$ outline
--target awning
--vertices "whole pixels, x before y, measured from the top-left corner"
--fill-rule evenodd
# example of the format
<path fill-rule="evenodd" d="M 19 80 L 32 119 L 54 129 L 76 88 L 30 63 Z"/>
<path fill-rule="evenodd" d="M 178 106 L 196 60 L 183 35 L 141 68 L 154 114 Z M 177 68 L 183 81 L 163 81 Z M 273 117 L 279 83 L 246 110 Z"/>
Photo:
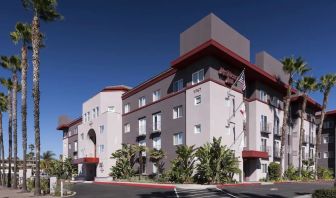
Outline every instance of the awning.
<path fill-rule="evenodd" d="M 99 158 L 93 157 L 84 157 L 86 158 L 81 158 L 73 160 L 73 163 L 76 164 L 98 164 L 99 162 Z"/>
<path fill-rule="evenodd" d="M 268 156 L 268 152 L 259 151 L 251 150 L 243 150 L 242 153 L 242 158 L 246 158 L 244 159 L 249 158 L 255 159 L 257 158 L 268 159 L 269 155 Z"/>

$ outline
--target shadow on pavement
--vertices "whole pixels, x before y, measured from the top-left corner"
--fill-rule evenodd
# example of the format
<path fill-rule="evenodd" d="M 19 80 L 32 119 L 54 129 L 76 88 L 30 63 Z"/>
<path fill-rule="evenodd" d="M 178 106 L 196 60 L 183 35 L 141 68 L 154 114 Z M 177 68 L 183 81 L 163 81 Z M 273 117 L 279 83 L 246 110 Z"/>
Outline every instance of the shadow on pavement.
<path fill-rule="evenodd" d="M 137 197 L 142 198 L 176 198 L 175 192 L 173 191 L 164 192 L 156 191 L 152 191 L 154 192 L 147 193 L 137 194 Z"/>

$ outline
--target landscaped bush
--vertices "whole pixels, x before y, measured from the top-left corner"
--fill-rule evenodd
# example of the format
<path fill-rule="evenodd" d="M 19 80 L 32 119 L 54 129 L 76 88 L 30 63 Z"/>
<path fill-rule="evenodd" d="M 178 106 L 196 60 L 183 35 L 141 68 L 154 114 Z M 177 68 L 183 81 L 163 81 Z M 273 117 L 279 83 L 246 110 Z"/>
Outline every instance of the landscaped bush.
<path fill-rule="evenodd" d="M 315 191 L 312 196 L 314 198 L 335 198 L 336 196 L 336 188 L 333 188 L 329 189 L 320 189 Z"/>
<path fill-rule="evenodd" d="M 271 162 L 269 165 L 268 170 L 269 176 L 269 180 L 274 181 L 278 181 L 281 177 L 281 175 L 280 164 L 279 164 L 275 162 Z"/>
<path fill-rule="evenodd" d="M 333 173 L 330 169 L 322 167 L 318 167 L 317 169 L 317 173 L 318 179 L 326 179 L 324 180 L 332 179 L 333 177 Z"/>
<path fill-rule="evenodd" d="M 289 166 L 287 170 L 285 171 L 284 175 L 286 179 L 291 180 L 298 180 L 300 179 L 299 176 L 298 170 L 293 167 L 294 166 Z"/>
<path fill-rule="evenodd" d="M 27 181 L 27 189 L 30 193 L 31 192 L 34 190 L 35 186 L 35 182 L 34 178 L 28 178 Z"/>
<path fill-rule="evenodd" d="M 314 180 L 315 178 L 315 174 L 313 170 L 303 169 L 301 172 L 301 174 L 302 180 L 306 180 L 304 181 L 310 180 Z"/>

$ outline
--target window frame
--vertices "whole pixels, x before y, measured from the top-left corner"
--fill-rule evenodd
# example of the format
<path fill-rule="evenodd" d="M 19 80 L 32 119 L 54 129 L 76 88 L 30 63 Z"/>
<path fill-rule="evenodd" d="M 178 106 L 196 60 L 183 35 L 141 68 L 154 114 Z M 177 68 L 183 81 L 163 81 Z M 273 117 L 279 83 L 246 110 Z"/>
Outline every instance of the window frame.
<path fill-rule="evenodd" d="M 192 74 L 192 85 L 198 84 L 199 83 L 203 81 L 205 77 L 204 69 L 201 69 L 193 73 Z M 194 77 L 196 77 L 196 79 L 195 79 L 196 81 L 194 81 Z M 202 76 L 200 75 L 202 72 Z"/>

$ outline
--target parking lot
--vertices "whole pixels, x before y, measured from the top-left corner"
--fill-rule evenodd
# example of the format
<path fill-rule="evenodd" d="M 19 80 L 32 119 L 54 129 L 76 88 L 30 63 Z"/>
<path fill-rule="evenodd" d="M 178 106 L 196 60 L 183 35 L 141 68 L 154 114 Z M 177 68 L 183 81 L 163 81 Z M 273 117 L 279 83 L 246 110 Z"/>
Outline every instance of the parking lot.
<path fill-rule="evenodd" d="M 219 188 L 197 189 L 187 189 L 183 188 L 169 189 L 164 189 L 130 186 L 122 186 L 106 184 L 89 184 L 79 183 L 75 184 L 74 189 L 77 193 L 75 197 L 87 198 L 91 197 L 110 198 L 120 198 L 124 197 L 131 198 L 189 198 L 193 197 L 206 198 L 215 198 L 219 197 L 226 198 L 269 198 L 273 197 L 277 198 L 298 197 L 311 194 L 317 189 L 325 188 L 329 188 L 333 186 L 332 182 L 329 183 L 287 183 L 267 185 L 236 186 L 227 186 Z"/>

